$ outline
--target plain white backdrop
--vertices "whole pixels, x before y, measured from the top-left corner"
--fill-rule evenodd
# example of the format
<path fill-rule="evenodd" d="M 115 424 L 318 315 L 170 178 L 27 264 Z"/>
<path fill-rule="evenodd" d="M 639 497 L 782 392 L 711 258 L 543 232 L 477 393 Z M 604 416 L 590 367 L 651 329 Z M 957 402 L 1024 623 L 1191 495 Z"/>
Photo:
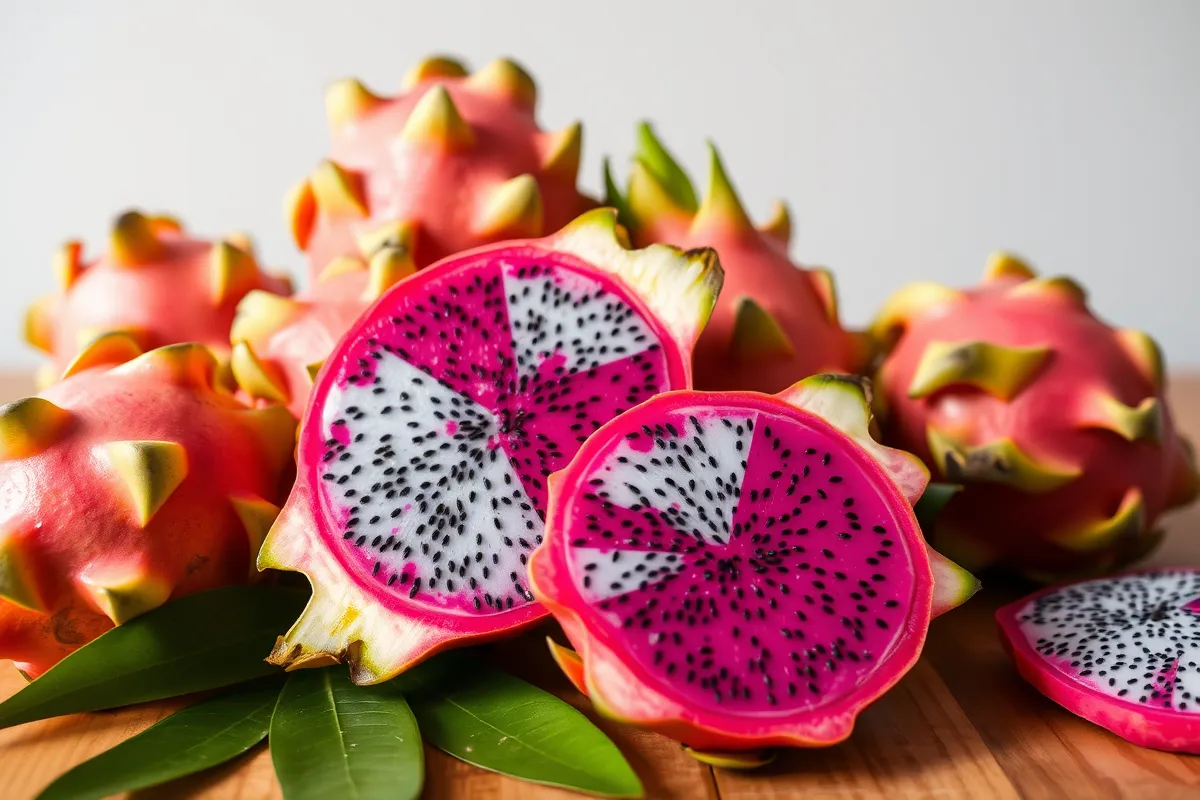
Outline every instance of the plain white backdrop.
<path fill-rule="evenodd" d="M 435 51 L 457 54 L 477 66 L 500 54 L 518 58 L 538 78 L 541 122 L 555 129 L 579 117 L 585 122 L 584 187 L 598 190 L 600 157 L 609 153 L 623 173 L 637 120 L 648 117 L 689 167 L 703 179 L 705 137 L 714 138 L 750 211 L 761 217 L 777 195 L 791 201 L 798 229 L 792 253 L 804 262 L 829 264 L 837 273 L 845 320 L 861 325 L 894 287 L 919 278 L 961 284 L 975 281 L 990 250 L 1003 247 L 1021 252 L 1045 271 L 1072 273 L 1088 285 L 1097 311 L 1124 326 L 1144 327 L 1161 340 L 1173 365 L 1200 365 L 1200 329 L 1195 310 L 1200 242 L 1200 3 L 1195 0 L 985 0 L 813 2 L 497 0 L 190 2 L 0 0 L 0 319 L 0 364 L 31 363 L 35 357 L 19 340 L 20 317 L 27 302 L 51 288 L 50 253 L 64 239 L 83 236 L 95 250 L 111 217 L 128 205 L 178 214 L 197 232 L 252 231 L 268 263 L 298 270 L 303 262 L 285 233 L 280 208 L 283 192 L 322 156 L 327 142 L 321 92 L 328 81 L 354 74 L 378 92 L 393 92 L 412 62 Z"/>

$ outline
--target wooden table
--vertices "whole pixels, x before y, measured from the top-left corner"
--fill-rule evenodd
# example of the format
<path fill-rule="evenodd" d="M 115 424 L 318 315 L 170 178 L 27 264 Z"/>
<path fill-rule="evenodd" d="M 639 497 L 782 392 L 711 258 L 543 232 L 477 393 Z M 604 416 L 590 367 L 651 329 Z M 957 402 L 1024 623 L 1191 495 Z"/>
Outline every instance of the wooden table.
<path fill-rule="evenodd" d="M 1059 708 L 1020 680 L 1001 651 L 992 622 L 993 610 L 1016 596 L 1015 589 L 992 586 L 933 625 L 923 658 L 895 689 L 862 714 L 851 740 L 831 749 L 786 752 L 771 767 L 748 773 L 714 770 L 691 759 L 663 737 L 628 729 L 599 717 L 550 664 L 540 633 L 503 645 L 525 675 L 580 708 L 614 739 L 642 778 L 649 798 L 766 800 L 770 798 L 999 798 L 1200 798 L 1200 759 L 1137 748 Z M 141 730 L 180 706 L 177 702 L 50 720 L 0 732 L 0 800 L 28 799 L 65 770 Z M 431 749 L 427 753 L 427 798 L 551 800 L 579 795 L 534 786 L 478 770 Z M 211 774 L 141 793 L 140 798 L 280 798 L 266 749 L 261 749 Z M 1169 518 L 1167 542 L 1152 563 L 1176 565 L 1200 562 L 1200 508 L 1200 504 Z M 1178 380 L 1171 393 L 1182 428 L 1200 441 L 1200 377 Z M 23 685 L 14 668 L 0 662 L 0 699 L 8 696 Z M 0 380 L 0 397 L 14 397 L 26 391 L 26 380 Z"/>

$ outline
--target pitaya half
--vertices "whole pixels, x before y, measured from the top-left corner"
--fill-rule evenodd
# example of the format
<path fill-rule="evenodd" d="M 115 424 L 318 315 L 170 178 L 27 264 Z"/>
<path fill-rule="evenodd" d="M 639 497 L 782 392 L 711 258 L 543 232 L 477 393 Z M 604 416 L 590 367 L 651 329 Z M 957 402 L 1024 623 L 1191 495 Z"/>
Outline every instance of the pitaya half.
<path fill-rule="evenodd" d="M 1037 278 L 1027 265 L 1009 254 L 994 255 L 981 286 L 962 291 L 934 284 L 914 284 L 890 298 L 874 324 L 875 335 L 888 349 L 875 381 L 885 418 L 885 441 L 918 453 L 943 480 L 965 486 L 940 514 L 930 536 L 934 545 L 971 569 L 999 563 L 1044 581 L 1061 574 L 1106 572 L 1146 555 L 1162 537 L 1153 525 L 1164 510 L 1195 498 L 1198 484 L 1189 444 L 1177 434 L 1166 402 L 1162 358 L 1156 344 L 1143 331 L 1112 329 L 1088 310 L 1082 288 L 1068 277 Z"/>
<path fill-rule="evenodd" d="M 999 609 L 996 614 L 1002 640 L 1022 676 L 1046 696 L 1076 714 L 1136 744 L 1157 749 L 1200 754 L 1200 573 L 1194 568 L 1165 568 L 1050 588 Z"/>
<path fill-rule="evenodd" d="M 558 619 L 577 653 L 554 646 L 554 656 L 602 713 L 682 740 L 700 758 L 729 767 L 761 764 L 762 747 L 831 745 L 849 736 L 857 713 L 899 680 L 918 658 L 932 617 L 966 600 L 979 587 L 973 577 L 926 546 L 910 506 L 927 485 L 928 473 L 918 458 L 877 444 L 869 433 L 869 408 L 858 380 L 844 376 L 817 375 L 772 396 L 743 392 L 673 392 L 662 394 L 607 424 L 584 444 L 566 469 L 552 476 L 546 540 L 530 561 L 533 594 Z"/>
<path fill-rule="evenodd" d="M 791 223 L 787 207 L 780 201 L 770 221 L 758 229 L 752 224 L 724 170 L 715 146 L 709 145 L 711 165 L 707 193 L 700 203 L 687 175 L 643 122 L 625 196 L 621 196 L 605 166 L 608 202 L 622 209 L 622 221 L 629 227 L 634 243 L 640 246 L 659 241 L 685 247 L 711 246 L 717 250 L 726 275 L 722 296 L 697 346 L 694 358 L 697 387 L 704 389 L 746 389 L 775 393 L 804 377 L 821 372 L 857 373 L 864 367 L 868 353 L 865 336 L 844 330 L 839 323 L 837 297 L 832 274 L 826 268 L 802 268 L 788 258 Z"/>
<path fill-rule="evenodd" d="M 276 647 L 271 661 L 292 668 L 345 660 L 359 684 L 385 680 L 441 649 L 512 632 L 545 616 L 527 588 L 526 561 L 543 536 L 547 475 L 565 465 L 586 437 L 610 419 L 657 393 L 690 384 L 690 351 L 720 291 L 721 271 L 712 250 L 683 252 L 663 245 L 630 252 L 619 243 L 614 211 L 602 209 L 584 215 L 550 238 L 503 243 L 459 254 L 400 282 L 364 313 L 323 363 L 301 422 L 297 482 L 261 553 L 259 566 L 301 571 L 311 579 L 314 595 L 303 615 Z"/>
<path fill-rule="evenodd" d="M 70 241 L 58 251 L 53 265 L 60 291 L 40 299 L 29 309 L 25 324 L 26 340 L 52 357 L 39 376 L 40 385 L 52 383 L 72 359 L 97 336 L 114 332 L 127 334 L 146 350 L 177 343 L 199 342 L 223 356 L 228 353 L 229 332 L 239 300 L 253 289 L 286 295 L 291 289 L 286 279 L 262 273 L 257 264 L 248 238 L 238 234 L 216 242 L 189 236 L 175 219 L 161 216 L 151 217 L 130 210 L 118 217 L 111 231 L 107 253 L 91 261 L 84 260 L 82 242 Z"/>
<path fill-rule="evenodd" d="M 340 256 L 371 258 L 381 244 L 408 249 L 418 268 L 467 248 L 511 238 L 537 236 L 557 229 L 596 204 L 576 190 L 576 180 L 583 141 L 579 122 L 554 133 L 542 132 L 535 119 L 536 88 L 531 77 L 512 60 L 497 59 L 471 75 L 458 60 L 434 56 L 421 62 L 406 75 L 399 96 L 378 97 L 353 78 L 334 83 L 326 93 L 326 109 L 333 137 L 330 156 L 289 193 L 284 208 L 297 245 L 307 251 L 313 278 Z"/>
<path fill-rule="evenodd" d="M 381 247 L 369 262 L 353 257 L 341 257 L 332 261 L 307 291 L 291 299 L 261 291 L 250 292 L 241 302 L 230 333 L 232 348 L 230 363 L 233 375 L 240 389 L 257 402 L 284 404 L 297 417 L 303 414 L 316 372 L 337 341 L 372 302 L 397 281 L 416 271 L 409 252 L 397 247 Z"/>
<path fill-rule="evenodd" d="M 135 340 L 123 334 L 108 334 L 93 341 L 68 368 L 66 378 L 37 395 L 0 407 L 0 658 L 11 658 L 30 675 L 37 675 L 92 638 L 174 597 L 222 585 L 248 582 L 253 577 L 256 552 L 275 516 L 290 468 L 295 422 L 282 407 L 252 411 L 214 385 L 217 363 L 208 348 L 193 344 L 173 345 L 143 354 Z"/>

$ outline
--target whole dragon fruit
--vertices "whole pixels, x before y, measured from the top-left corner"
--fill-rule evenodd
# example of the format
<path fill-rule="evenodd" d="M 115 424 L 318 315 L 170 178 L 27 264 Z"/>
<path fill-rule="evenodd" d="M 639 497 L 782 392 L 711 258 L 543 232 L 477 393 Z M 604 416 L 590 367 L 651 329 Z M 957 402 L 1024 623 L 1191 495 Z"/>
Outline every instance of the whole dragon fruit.
<path fill-rule="evenodd" d="M 505 239 L 534 236 L 557 229 L 594 204 L 575 189 L 582 142 L 579 122 L 553 134 L 541 131 L 534 116 L 537 94 L 533 80 L 520 66 L 507 59 L 495 60 L 472 75 L 459 61 L 437 56 L 420 62 L 405 78 L 400 96 L 378 97 L 353 78 L 333 84 L 326 93 L 326 107 L 333 138 L 330 156 L 292 190 L 286 201 L 286 214 L 297 245 L 307 253 L 314 278 L 339 255 L 370 258 L 381 244 L 408 249 L 418 268 L 461 250 Z"/>
<path fill-rule="evenodd" d="M 440 650 L 513 632 L 545 616 L 528 591 L 527 558 L 543 537 L 547 475 L 562 467 L 599 425 L 659 392 L 689 385 L 691 348 L 720 291 L 721 270 L 711 249 L 687 252 L 659 245 L 632 252 L 620 245 L 614 212 L 603 209 L 587 213 L 549 238 L 500 243 L 459 254 L 398 283 L 364 313 L 324 360 L 301 422 L 296 483 L 260 554 L 259 567 L 303 571 L 314 587 L 311 603 L 269 658 L 289 669 L 344 660 L 359 684 L 384 680 Z"/>
<path fill-rule="evenodd" d="M 41 298 L 30 308 L 24 324 L 27 342 L 51 355 L 51 360 L 39 374 L 40 385 L 51 384 L 82 349 L 101 334 L 120 332 L 136 340 L 144 350 L 182 342 L 198 342 L 223 355 L 228 352 L 229 331 L 238 302 L 253 289 L 285 294 L 291 290 L 286 279 L 268 275 L 259 270 L 248 239 L 239 235 L 215 242 L 190 237 L 176 220 L 161 216 L 149 217 L 137 211 L 127 211 L 116 219 L 110 234 L 108 252 L 90 262 L 85 259 L 80 241 L 67 242 L 58 252 L 53 264 L 60 291 Z"/>
<path fill-rule="evenodd" d="M 763 762 L 762 747 L 834 745 L 850 734 L 857 713 L 898 681 L 917 659 L 931 618 L 967 599 L 979 586 L 973 577 L 926 547 L 911 506 L 925 488 L 929 475 L 918 458 L 877 444 L 869 433 L 869 408 L 859 381 L 845 376 L 817 375 L 773 396 L 747 392 L 670 392 L 657 396 L 604 426 L 585 443 L 565 469 L 552 475 L 545 543 L 532 556 L 529 569 L 533 595 L 557 618 L 577 652 L 554 645 L 552 651 L 569 676 L 604 714 L 678 738 L 700 759 L 725 766 L 753 766 Z"/>
<path fill-rule="evenodd" d="M 809 375 L 824 372 L 861 372 L 869 352 L 863 336 L 844 330 L 839 323 L 837 298 L 832 274 L 825 268 L 803 269 L 787 256 L 792 224 L 785 204 L 778 202 L 772 219 L 759 229 L 751 223 L 723 167 L 715 147 L 710 144 L 710 175 L 707 193 L 700 203 L 687 175 L 658 140 L 648 123 L 639 126 L 639 142 L 625 196 L 620 194 L 606 166 L 607 203 L 619 208 L 636 245 L 663 242 L 686 248 L 708 246 L 717 250 L 726 275 L 723 292 L 695 351 L 694 362 L 697 387 L 704 389 L 749 389 L 774 393 Z"/>
<path fill-rule="evenodd" d="M 872 330 L 889 351 L 879 369 L 876 383 L 886 416 L 885 440 L 918 453 L 945 481 L 965 486 L 941 512 L 930 538 L 937 547 L 972 569 L 998 563 L 1047 581 L 1058 575 L 1102 573 L 1144 556 L 1161 539 L 1153 524 L 1164 510 L 1195 498 L 1198 484 L 1189 444 L 1177 434 L 1165 399 L 1162 357 L 1155 343 L 1142 331 L 1113 329 L 1090 313 L 1082 288 L 1066 277 L 1037 278 L 1028 266 L 1011 255 L 994 255 L 980 287 L 961 291 L 934 284 L 915 284 L 893 295 L 880 313 Z"/>
<path fill-rule="evenodd" d="M 194 344 L 173 345 L 146 353 L 126 334 L 112 333 L 97 337 L 71 364 L 64 379 L 36 396 L 0 406 L 0 658 L 12 658 L 27 674 L 36 675 L 104 631 L 156 607 L 172 597 L 252 579 L 254 556 L 277 511 L 284 480 L 290 472 L 295 422 L 283 408 L 250 410 L 214 385 L 217 361 L 207 348 Z"/>
<path fill-rule="evenodd" d="M 255 401 L 284 404 L 297 417 L 302 415 L 317 371 L 338 340 L 370 304 L 395 282 L 415 272 L 410 252 L 398 247 L 381 247 L 368 263 L 355 257 L 342 256 L 330 263 L 307 292 L 291 299 L 260 291 L 251 292 L 241 302 L 231 330 L 232 354 L 230 360 L 233 375 L 239 387 Z"/>

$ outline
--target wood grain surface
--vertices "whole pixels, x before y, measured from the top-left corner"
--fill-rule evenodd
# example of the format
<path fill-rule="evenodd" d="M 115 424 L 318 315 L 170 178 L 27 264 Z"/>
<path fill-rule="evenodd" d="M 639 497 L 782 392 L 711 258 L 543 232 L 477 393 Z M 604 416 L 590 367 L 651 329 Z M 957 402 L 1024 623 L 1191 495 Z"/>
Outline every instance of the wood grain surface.
<path fill-rule="evenodd" d="M 581 709 L 617 743 L 643 780 L 648 797 L 693 800 L 766 800 L 773 798 L 998 798 L 1200 798 L 1200 759 L 1137 748 L 1058 707 L 1020 680 L 1001 651 L 992 620 L 994 609 L 1021 594 L 1020 587 L 989 585 L 967 604 L 933 623 L 923 658 L 898 686 L 862 714 L 852 738 L 835 748 L 785 752 L 773 765 L 754 772 L 715 771 L 683 754 L 674 742 L 601 719 L 550 663 L 540 632 L 497 646 L 494 658 Z M 0 731 L 0 800 L 30 799 L 63 771 L 141 730 L 180 706 L 178 701 L 58 719 Z M 135 794 L 138 799 L 171 798 L 262 800 L 281 797 L 265 747 L 208 774 Z M 579 795 L 536 786 L 482 771 L 428 748 L 426 797 L 480 800 L 549 800 Z M 1167 518 L 1168 538 L 1151 563 L 1176 565 L 1200 563 L 1200 505 Z M 1176 380 L 1171 393 L 1180 427 L 1200 440 L 1200 376 Z M 0 699 L 9 696 L 24 684 L 8 662 L 0 662 Z M 0 398 L 11 399 L 28 391 L 26 378 L 0 379 Z"/>

